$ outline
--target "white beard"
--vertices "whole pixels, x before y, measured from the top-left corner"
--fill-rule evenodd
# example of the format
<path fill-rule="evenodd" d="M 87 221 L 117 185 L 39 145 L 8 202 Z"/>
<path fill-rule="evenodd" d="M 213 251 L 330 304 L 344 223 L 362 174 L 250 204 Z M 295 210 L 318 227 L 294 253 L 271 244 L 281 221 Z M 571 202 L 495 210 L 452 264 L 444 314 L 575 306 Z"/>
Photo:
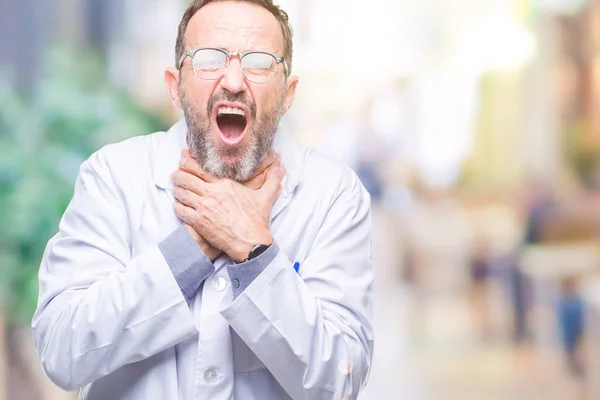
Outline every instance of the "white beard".
<path fill-rule="evenodd" d="M 221 147 L 216 143 L 210 131 L 209 117 L 200 114 L 188 102 L 182 90 L 179 91 L 185 118 L 188 127 L 187 142 L 190 151 L 196 160 L 200 163 L 201 167 L 211 175 L 218 178 L 224 178 L 242 182 L 247 181 L 260 166 L 272 148 L 272 144 L 277 131 L 285 98 L 283 97 L 278 105 L 259 121 L 254 120 L 254 124 L 247 133 L 250 139 L 244 148 L 233 148 Z M 229 164 L 223 159 L 222 154 L 238 157 L 238 161 L 233 164 Z"/>

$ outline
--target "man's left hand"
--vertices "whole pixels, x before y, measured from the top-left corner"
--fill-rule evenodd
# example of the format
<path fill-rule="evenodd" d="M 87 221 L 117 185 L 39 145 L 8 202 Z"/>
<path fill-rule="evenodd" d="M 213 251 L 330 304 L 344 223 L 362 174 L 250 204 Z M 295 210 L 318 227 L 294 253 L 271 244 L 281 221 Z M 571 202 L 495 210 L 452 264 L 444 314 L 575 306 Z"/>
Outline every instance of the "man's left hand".
<path fill-rule="evenodd" d="M 175 206 L 176 215 L 193 228 L 207 241 L 215 247 L 222 250 L 233 260 L 237 262 L 244 261 L 253 247 L 258 244 L 271 244 L 273 239 L 269 229 L 269 219 L 272 206 L 279 196 L 281 189 L 281 182 L 286 173 L 283 165 L 278 165 L 267 172 L 261 187 L 255 190 L 228 179 L 215 179 L 205 172 L 193 158 L 187 158 L 179 170 L 172 175 L 175 188 L 173 193 L 178 202 Z"/>

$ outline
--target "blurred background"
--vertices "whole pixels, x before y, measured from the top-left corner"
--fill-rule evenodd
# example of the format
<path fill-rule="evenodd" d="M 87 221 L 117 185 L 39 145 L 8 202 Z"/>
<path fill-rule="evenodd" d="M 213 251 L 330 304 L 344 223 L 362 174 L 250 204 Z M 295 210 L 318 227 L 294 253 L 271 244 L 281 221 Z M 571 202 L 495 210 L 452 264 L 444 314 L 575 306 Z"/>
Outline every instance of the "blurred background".
<path fill-rule="evenodd" d="M 361 399 L 600 399 L 600 0 L 370 0 L 281 0 L 295 27 L 295 73 L 301 77 L 295 106 L 282 123 L 297 139 L 347 163 L 357 172 L 372 195 L 376 269 L 374 316 L 376 343 L 371 379 Z M 176 30 L 188 0 L 0 0 L 0 400 L 53 400 L 77 398 L 53 387 L 42 374 L 28 328 L 37 298 L 37 270 L 44 249 L 70 199 L 80 163 L 106 143 L 166 129 L 181 116 L 170 104 L 162 79 L 163 67 L 173 64 Z"/>

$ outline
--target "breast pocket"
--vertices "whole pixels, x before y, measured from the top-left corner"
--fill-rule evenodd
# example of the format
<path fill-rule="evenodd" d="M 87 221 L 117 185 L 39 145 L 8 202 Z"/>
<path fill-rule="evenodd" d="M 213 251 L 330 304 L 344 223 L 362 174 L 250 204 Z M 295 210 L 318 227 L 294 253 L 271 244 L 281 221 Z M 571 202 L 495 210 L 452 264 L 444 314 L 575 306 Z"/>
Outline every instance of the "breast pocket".
<path fill-rule="evenodd" d="M 231 331 L 233 355 L 234 372 L 250 372 L 265 369 L 267 368 L 260 360 L 237 334 L 232 328 Z"/>

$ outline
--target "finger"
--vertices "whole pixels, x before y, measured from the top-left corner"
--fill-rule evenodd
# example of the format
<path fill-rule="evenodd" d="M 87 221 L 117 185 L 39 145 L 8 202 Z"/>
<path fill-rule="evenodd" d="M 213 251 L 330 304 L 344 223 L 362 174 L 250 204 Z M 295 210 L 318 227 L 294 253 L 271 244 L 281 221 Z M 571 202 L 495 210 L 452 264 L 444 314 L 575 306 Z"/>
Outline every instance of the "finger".
<path fill-rule="evenodd" d="M 264 184 L 269 173 L 277 168 L 281 165 L 279 156 L 277 154 L 275 157 L 275 161 L 268 166 L 266 170 L 265 170 L 259 175 L 250 182 L 250 185 L 245 185 L 255 190 L 260 189 Z"/>
<path fill-rule="evenodd" d="M 261 164 L 260 168 L 258 169 L 263 171 L 267 169 L 272 165 L 277 162 L 278 162 L 279 158 L 278 153 L 277 153 L 273 150 L 271 150 L 267 155 Z"/>
<path fill-rule="evenodd" d="M 267 169 L 274 164 L 278 163 L 280 162 L 280 158 L 279 154 L 275 151 L 271 150 L 261 165 L 261 169 L 265 170 Z"/>
<path fill-rule="evenodd" d="M 263 171 L 262 175 L 264 175 L 265 180 L 267 176 L 270 172 L 276 169 L 281 165 L 281 161 L 279 158 L 279 156 L 276 156 L 275 161 L 272 163 Z"/>
<path fill-rule="evenodd" d="M 193 221 L 193 217 L 195 210 L 181 203 L 178 202 L 174 204 L 174 209 L 175 213 L 179 219 L 193 227 L 194 225 Z"/>
<path fill-rule="evenodd" d="M 265 172 L 264 172 L 249 181 L 245 182 L 244 185 L 245 186 L 253 190 L 257 190 L 261 188 L 263 186 L 266 176 Z"/>
<path fill-rule="evenodd" d="M 262 183 L 263 185 L 267 178 L 267 177 L 270 173 L 275 172 L 282 167 L 282 166 L 279 159 L 277 159 L 276 162 L 275 162 L 268 167 L 267 170 L 264 171 L 263 175 L 263 179 L 261 183 L 261 187 L 262 187 Z"/>
<path fill-rule="evenodd" d="M 187 206 L 197 210 L 199 207 L 201 197 L 195 193 L 179 186 L 176 186 L 173 191 L 174 197 L 181 203 Z"/>
<path fill-rule="evenodd" d="M 254 190 L 257 190 L 261 188 L 264 184 L 267 176 L 269 172 L 278 166 L 279 165 L 276 161 L 276 163 L 271 164 L 267 169 L 258 175 L 256 176 L 251 180 L 245 183 L 244 186 L 245 186 Z"/>
<path fill-rule="evenodd" d="M 174 185 L 193 192 L 201 196 L 205 193 L 209 184 L 204 181 L 196 176 L 192 174 L 182 170 L 176 170 L 172 175 L 172 181 Z"/>
<path fill-rule="evenodd" d="M 194 239 L 197 243 L 200 243 L 202 239 L 201 238 L 201 237 L 193 227 L 189 224 L 184 222 L 183 225 L 188 232 Z"/>
<path fill-rule="evenodd" d="M 198 162 L 191 154 L 188 149 L 184 149 L 181 153 L 180 165 L 180 169 L 190 173 L 203 180 L 211 183 L 216 181 L 217 179 L 211 175 L 202 168 Z"/>
<path fill-rule="evenodd" d="M 265 182 L 261 188 L 260 191 L 265 197 L 273 202 L 279 197 L 281 186 L 282 181 L 286 173 L 286 169 L 282 164 L 276 168 L 270 171 L 267 176 Z"/>
<path fill-rule="evenodd" d="M 261 175 L 262 175 L 271 167 L 279 162 L 279 157 L 277 153 L 273 150 L 271 150 L 252 176 L 248 179 L 248 183 L 256 178 L 260 178 L 264 183 L 264 175 L 261 179 Z"/>

